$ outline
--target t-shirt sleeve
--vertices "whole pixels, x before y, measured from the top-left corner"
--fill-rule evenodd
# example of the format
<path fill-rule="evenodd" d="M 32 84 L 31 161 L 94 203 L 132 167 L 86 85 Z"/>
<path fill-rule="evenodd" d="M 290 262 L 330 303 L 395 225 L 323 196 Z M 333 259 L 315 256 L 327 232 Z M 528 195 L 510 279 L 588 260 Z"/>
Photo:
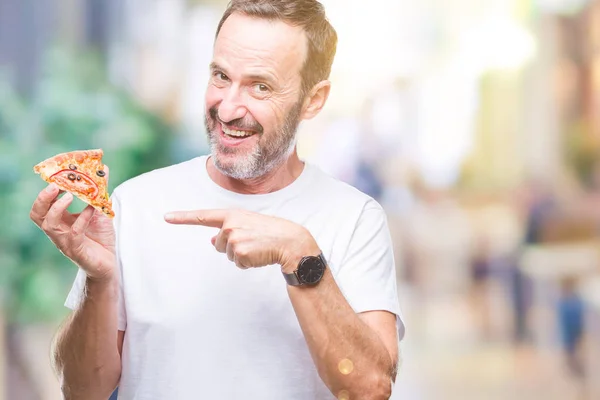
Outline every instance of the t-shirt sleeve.
<path fill-rule="evenodd" d="M 119 235 L 119 202 L 115 195 L 112 197 L 113 205 L 113 209 L 116 215 L 113 221 L 117 237 L 116 242 L 117 275 L 119 278 L 119 293 L 117 310 L 118 318 L 118 330 L 125 331 L 127 324 L 126 312 L 124 298 L 122 279 L 122 272 L 119 254 L 119 243 L 118 239 Z M 68 293 L 64 306 L 72 310 L 76 310 L 80 305 L 83 300 L 84 294 L 86 275 L 83 270 L 79 269 L 77 273 L 69 293 Z"/>
<path fill-rule="evenodd" d="M 397 291 L 396 270 L 391 237 L 385 213 L 381 206 L 374 200 L 369 200 L 365 205 L 356 224 L 345 255 L 336 275 L 336 281 L 354 311 L 358 313 L 370 311 L 388 311 L 396 315 L 399 339 L 403 338 L 405 329 L 402 315 L 400 309 Z"/>

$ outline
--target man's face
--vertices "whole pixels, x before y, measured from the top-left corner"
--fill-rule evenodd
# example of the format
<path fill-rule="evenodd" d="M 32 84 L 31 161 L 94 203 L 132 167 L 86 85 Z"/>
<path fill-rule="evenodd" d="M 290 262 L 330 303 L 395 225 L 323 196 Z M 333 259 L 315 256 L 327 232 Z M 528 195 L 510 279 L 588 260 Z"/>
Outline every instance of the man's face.
<path fill-rule="evenodd" d="M 205 99 L 206 127 L 215 166 L 223 173 L 235 179 L 249 179 L 259 177 L 284 162 L 294 148 L 297 128 L 302 116 L 303 98 L 301 94 L 301 71 L 307 48 L 305 35 L 301 28 L 291 26 L 281 21 L 267 21 L 234 13 L 226 20 L 215 42 L 211 73 Z"/>

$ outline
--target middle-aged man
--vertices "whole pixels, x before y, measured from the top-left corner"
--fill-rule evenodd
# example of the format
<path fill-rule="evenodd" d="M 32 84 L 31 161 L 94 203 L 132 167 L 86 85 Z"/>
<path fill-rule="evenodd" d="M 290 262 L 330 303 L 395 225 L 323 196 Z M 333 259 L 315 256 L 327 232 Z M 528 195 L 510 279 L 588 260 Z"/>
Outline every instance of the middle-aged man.
<path fill-rule="evenodd" d="M 212 153 L 131 179 L 115 189 L 112 198 L 116 214 L 114 222 L 89 207 L 77 216 L 66 211 L 73 197 L 68 193 L 59 198 L 59 190 L 52 184 L 38 195 L 30 215 L 59 249 L 80 268 L 66 304 L 73 311 L 58 333 L 52 351 L 65 399 L 106 400 L 118 385 L 120 399 L 206 399 L 309 400 L 339 398 L 362 399 L 389 399 L 398 361 L 398 342 L 403 336 L 390 236 L 384 212 L 375 200 L 302 161 L 296 153 L 296 132 L 300 121 L 316 116 L 326 103 L 330 89 L 329 75 L 338 39 L 317 0 L 235 0 L 230 3 L 218 26 L 205 101 L 206 125 Z"/>

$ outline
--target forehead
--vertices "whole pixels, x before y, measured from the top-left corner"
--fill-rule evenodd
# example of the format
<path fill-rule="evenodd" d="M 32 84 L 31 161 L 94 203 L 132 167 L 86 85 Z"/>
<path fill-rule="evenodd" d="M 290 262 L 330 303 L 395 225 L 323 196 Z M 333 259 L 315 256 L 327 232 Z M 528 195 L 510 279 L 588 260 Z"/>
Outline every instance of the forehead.
<path fill-rule="evenodd" d="M 302 28 L 290 25 L 282 21 L 262 19 L 234 13 L 224 23 L 216 39 L 214 49 L 214 61 L 218 64 L 241 73 L 270 72 L 283 78 L 299 74 L 305 58 L 307 50 L 306 36 Z"/>

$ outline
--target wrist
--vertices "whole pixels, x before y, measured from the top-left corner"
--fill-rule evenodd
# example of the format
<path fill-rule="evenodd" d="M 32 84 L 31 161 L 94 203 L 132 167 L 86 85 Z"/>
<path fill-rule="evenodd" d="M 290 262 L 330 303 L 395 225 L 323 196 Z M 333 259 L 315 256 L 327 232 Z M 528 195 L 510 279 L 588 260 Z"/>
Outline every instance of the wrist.
<path fill-rule="evenodd" d="M 88 276 L 86 277 L 85 286 L 85 294 L 86 298 L 104 301 L 104 299 L 108 299 L 115 301 L 118 299 L 119 287 L 117 279 L 111 273 L 111 275 L 100 279 Z"/>
<path fill-rule="evenodd" d="M 101 288 L 106 287 L 111 287 L 117 283 L 117 278 L 115 272 L 115 268 L 111 268 L 107 271 L 102 273 L 95 274 L 91 274 L 86 271 L 86 285 L 91 285 L 95 287 Z"/>
<path fill-rule="evenodd" d="M 282 262 L 280 263 L 282 272 L 286 274 L 293 273 L 297 269 L 300 262 L 304 257 L 311 256 L 318 256 L 321 254 L 321 250 L 316 242 L 310 233 L 307 230 L 305 234 L 297 238 L 295 243 L 287 249 L 282 258 Z"/>
<path fill-rule="evenodd" d="M 82 263 L 76 263 L 80 269 L 84 272 L 88 281 L 100 284 L 106 284 L 112 282 L 116 277 L 115 271 L 117 271 L 116 258 L 115 256 L 114 260 L 101 260 L 98 264 Z"/>

